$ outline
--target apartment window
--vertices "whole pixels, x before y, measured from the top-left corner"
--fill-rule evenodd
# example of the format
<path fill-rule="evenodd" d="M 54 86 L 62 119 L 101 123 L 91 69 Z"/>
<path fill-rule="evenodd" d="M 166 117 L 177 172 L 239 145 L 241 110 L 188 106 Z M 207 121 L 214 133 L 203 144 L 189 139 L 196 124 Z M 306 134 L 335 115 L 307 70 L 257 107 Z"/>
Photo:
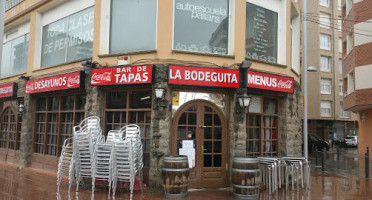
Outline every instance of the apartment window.
<path fill-rule="evenodd" d="M 343 82 L 341 79 L 339 82 L 339 95 L 342 96 L 343 96 Z"/>
<path fill-rule="evenodd" d="M 37 99 L 36 109 L 35 113 L 34 136 L 34 152 L 36 153 L 49 155 L 54 156 L 59 156 L 61 151 L 62 146 L 65 139 L 72 137 L 73 127 L 78 124 L 83 120 L 84 116 L 85 95 L 79 94 L 75 95 L 55 95 L 48 97 L 42 97 Z"/>
<path fill-rule="evenodd" d="M 326 13 L 322 13 L 322 11 L 319 16 L 319 19 L 320 27 L 323 28 L 329 29 L 331 26 L 331 15 Z"/>
<path fill-rule="evenodd" d="M 324 117 L 331 117 L 331 105 L 332 105 L 331 101 L 321 101 L 321 116 Z"/>
<path fill-rule="evenodd" d="M 110 42 L 109 53 L 115 53 L 128 52 L 152 50 L 156 49 L 156 41 L 157 7 L 157 0 L 111 0 Z M 188 12 L 191 13 L 191 10 Z"/>
<path fill-rule="evenodd" d="M 331 63 L 330 59 L 331 61 L 330 57 L 326 56 L 320 56 L 320 70 L 324 72 L 331 72 L 331 64 L 330 61 Z"/>
<path fill-rule="evenodd" d="M 346 89 L 347 93 L 347 95 L 352 94 L 350 93 L 354 92 L 354 72 L 350 72 L 347 76 L 346 83 L 345 83 L 347 87 Z"/>
<path fill-rule="evenodd" d="M 342 59 L 339 59 L 339 74 L 342 74 L 343 69 L 342 71 L 343 68 L 342 66 L 343 64 Z"/>
<path fill-rule="evenodd" d="M 265 98 L 254 95 L 249 106 L 249 111 L 246 118 L 247 119 L 246 124 L 247 128 L 246 155 L 253 156 L 263 155 L 270 156 L 277 156 L 279 149 L 279 144 L 278 113 L 278 103 L 277 99 L 271 98 Z"/>
<path fill-rule="evenodd" d="M 342 31 L 342 23 L 341 16 L 337 17 L 340 19 L 336 21 L 338 22 L 338 31 Z"/>
<path fill-rule="evenodd" d="M 342 5 L 341 0 L 338 0 L 338 10 L 341 10 Z"/>
<path fill-rule="evenodd" d="M 277 63 L 277 45 L 278 17 L 278 13 L 256 5 L 246 2 L 246 7 L 246 57 L 252 59 L 264 61 L 264 62 Z"/>
<path fill-rule="evenodd" d="M 5 7 L 6 11 L 12 8 L 20 3 L 24 1 L 25 0 L 6 0 L 6 2 Z"/>
<path fill-rule="evenodd" d="M 346 40 L 346 55 L 348 55 L 351 51 L 353 48 L 353 34 L 351 32 L 347 35 Z"/>
<path fill-rule="evenodd" d="M 174 11 L 174 40 L 173 49 L 178 50 L 195 52 L 219 54 L 228 54 L 229 23 L 229 0 L 205 0 L 201 1 L 189 0 L 175 0 Z"/>
<path fill-rule="evenodd" d="M 29 34 L 25 34 L 25 35 L 19 37 L 15 39 L 9 41 L 3 44 L 0 75 L 1 78 L 17 74 L 22 73 L 27 71 L 28 47 L 29 43 Z"/>
<path fill-rule="evenodd" d="M 42 46 L 41 67 L 44 67 L 63 63 L 91 57 L 92 53 L 94 25 L 94 7 L 90 7 L 76 13 L 44 26 L 42 36 Z"/>
<path fill-rule="evenodd" d="M 331 94 L 331 86 L 332 84 L 331 79 L 323 79 L 322 77 L 320 85 L 321 86 L 320 90 L 321 88 L 321 94 Z"/>
<path fill-rule="evenodd" d="M 342 47 L 343 49 L 342 44 L 342 40 L 340 37 L 338 40 L 338 52 L 341 53 L 342 53 Z"/>
<path fill-rule="evenodd" d="M 353 0 L 345 0 L 346 2 L 346 13 L 345 18 L 346 16 L 350 11 L 352 8 Z"/>
<path fill-rule="evenodd" d="M 343 106 L 343 102 L 340 102 L 340 116 L 346 118 L 350 118 L 350 111 L 344 111 Z"/>
<path fill-rule="evenodd" d="M 324 6 L 329 7 L 329 0 L 319 0 L 319 5 L 320 5 Z"/>
<path fill-rule="evenodd" d="M 320 34 L 320 48 L 326 50 L 330 50 L 330 35 Z"/>

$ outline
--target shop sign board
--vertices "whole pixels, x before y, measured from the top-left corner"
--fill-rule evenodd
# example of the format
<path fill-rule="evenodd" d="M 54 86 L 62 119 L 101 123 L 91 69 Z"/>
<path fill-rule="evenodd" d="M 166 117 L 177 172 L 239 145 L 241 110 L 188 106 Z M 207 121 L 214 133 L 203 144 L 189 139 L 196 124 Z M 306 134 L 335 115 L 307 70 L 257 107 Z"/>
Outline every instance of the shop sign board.
<path fill-rule="evenodd" d="M 51 91 L 69 89 L 76 88 L 80 88 L 82 82 L 81 80 L 82 76 L 81 75 L 81 71 L 77 71 L 79 72 L 76 72 L 65 74 L 54 76 L 39 79 L 31 80 L 26 82 L 26 92 L 27 94 Z"/>
<path fill-rule="evenodd" d="M 284 92 L 289 93 L 293 93 L 294 89 L 294 81 L 293 77 L 289 77 L 276 75 L 272 74 L 253 71 L 248 71 L 247 74 L 246 86 L 250 88 L 255 88 L 268 90 Z"/>
<path fill-rule="evenodd" d="M 135 66 L 115 67 L 105 68 L 93 69 L 92 72 L 91 85 L 108 85 L 129 84 L 133 84 L 152 83 L 152 76 L 153 66 L 151 65 L 143 65 L 139 66 Z"/>
<path fill-rule="evenodd" d="M 3 97 L 11 97 L 16 96 L 16 83 L 7 83 L 9 84 L 0 85 L 0 98 Z"/>
<path fill-rule="evenodd" d="M 212 68 L 191 67 L 183 66 L 179 66 L 169 65 L 169 75 L 168 80 L 170 84 L 183 85 L 209 86 L 218 87 L 227 87 L 238 88 L 240 83 L 239 70 Z"/>

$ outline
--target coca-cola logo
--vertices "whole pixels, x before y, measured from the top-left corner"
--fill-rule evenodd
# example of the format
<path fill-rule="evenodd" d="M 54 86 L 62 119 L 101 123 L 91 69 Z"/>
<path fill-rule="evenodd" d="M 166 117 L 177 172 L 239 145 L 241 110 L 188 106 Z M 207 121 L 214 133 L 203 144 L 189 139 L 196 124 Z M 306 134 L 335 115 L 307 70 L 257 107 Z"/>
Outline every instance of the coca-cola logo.
<path fill-rule="evenodd" d="M 74 77 L 69 77 L 67 83 L 68 87 L 72 87 L 77 86 L 80 84 L 80 76 L 78 75 Z"/>
<path fill-rule="evenodd" d="M 111 72 L 106 72 L 102 73 L 95 73 L 92 75 L 92 79 L 91 82 L 97 84 L 97 83 L 106 82 L 111 82 Z"/>
<path fill-rule="evenodd" d="M 285 81 L 285 82 L 281 80 L 280 80 L 278 84 L 278 88 L 282 88 L 291 89 L 292 85 L 292 82 L 294 81 L 289 80 Z"/>
<path fill-rule="evenodd" d="M 34 89 L 34 85 L 32 82 L 31 84 L 27 84 L 26 87 L 26 91 L 33 91 Z"/>

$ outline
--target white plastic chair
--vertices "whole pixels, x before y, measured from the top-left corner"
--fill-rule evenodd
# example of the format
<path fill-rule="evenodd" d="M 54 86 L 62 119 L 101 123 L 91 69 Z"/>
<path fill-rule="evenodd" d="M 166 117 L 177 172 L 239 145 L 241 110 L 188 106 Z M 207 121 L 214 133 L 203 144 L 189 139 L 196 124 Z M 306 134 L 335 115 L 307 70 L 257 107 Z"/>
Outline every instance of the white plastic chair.
<path fill-rule="evenodd" d="M 72 162 L 73 149 L 72 138 L 67 138 L 64 142 L 62 147 L 61 154 L 59 159 L 57 175 L 57 191 L 59 191 L 60 183 L 62 179 L 62 176 L 69 176 L 70 178 L 70 166 Z"/>

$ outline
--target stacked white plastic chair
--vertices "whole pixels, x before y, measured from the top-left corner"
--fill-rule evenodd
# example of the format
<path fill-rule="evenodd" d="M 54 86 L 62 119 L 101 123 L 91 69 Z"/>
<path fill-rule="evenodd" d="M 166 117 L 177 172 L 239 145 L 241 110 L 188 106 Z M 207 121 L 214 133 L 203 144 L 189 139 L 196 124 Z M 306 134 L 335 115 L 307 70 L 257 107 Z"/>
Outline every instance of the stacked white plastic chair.
<path fill-rule="evenodd" d="M 59 191 L 60 183 L 62 179 L 62 176 L 70 176 L 70 166 L 72 162 L 73 151 L 73 147 L 72 138 L 67 138 L 64 142 L 62 147 L 61 154 L 60 158 L 59 159 L 57 175 L 57 191 Z"/>
<path fill-rule="evenodd" d="M 295 189 L 295 183 L 296 185 L 297 191 L 299 188 L 299 178 L 301 181 L 301 187 L 305 189 L 304 184 L 306 184 L 306 189 L 310 189 L 310 162 L 308 161 L 303 157 L 282 157 L 281 159 L 285 162 L 287 166 L 286 169 L 286 179 L 288 180 L 288 177 L 291 176 L 291 181 L 292 189 Z M 288 189 L 288 182 L 287 180 L 286 183 L 286 189 Z"/>

